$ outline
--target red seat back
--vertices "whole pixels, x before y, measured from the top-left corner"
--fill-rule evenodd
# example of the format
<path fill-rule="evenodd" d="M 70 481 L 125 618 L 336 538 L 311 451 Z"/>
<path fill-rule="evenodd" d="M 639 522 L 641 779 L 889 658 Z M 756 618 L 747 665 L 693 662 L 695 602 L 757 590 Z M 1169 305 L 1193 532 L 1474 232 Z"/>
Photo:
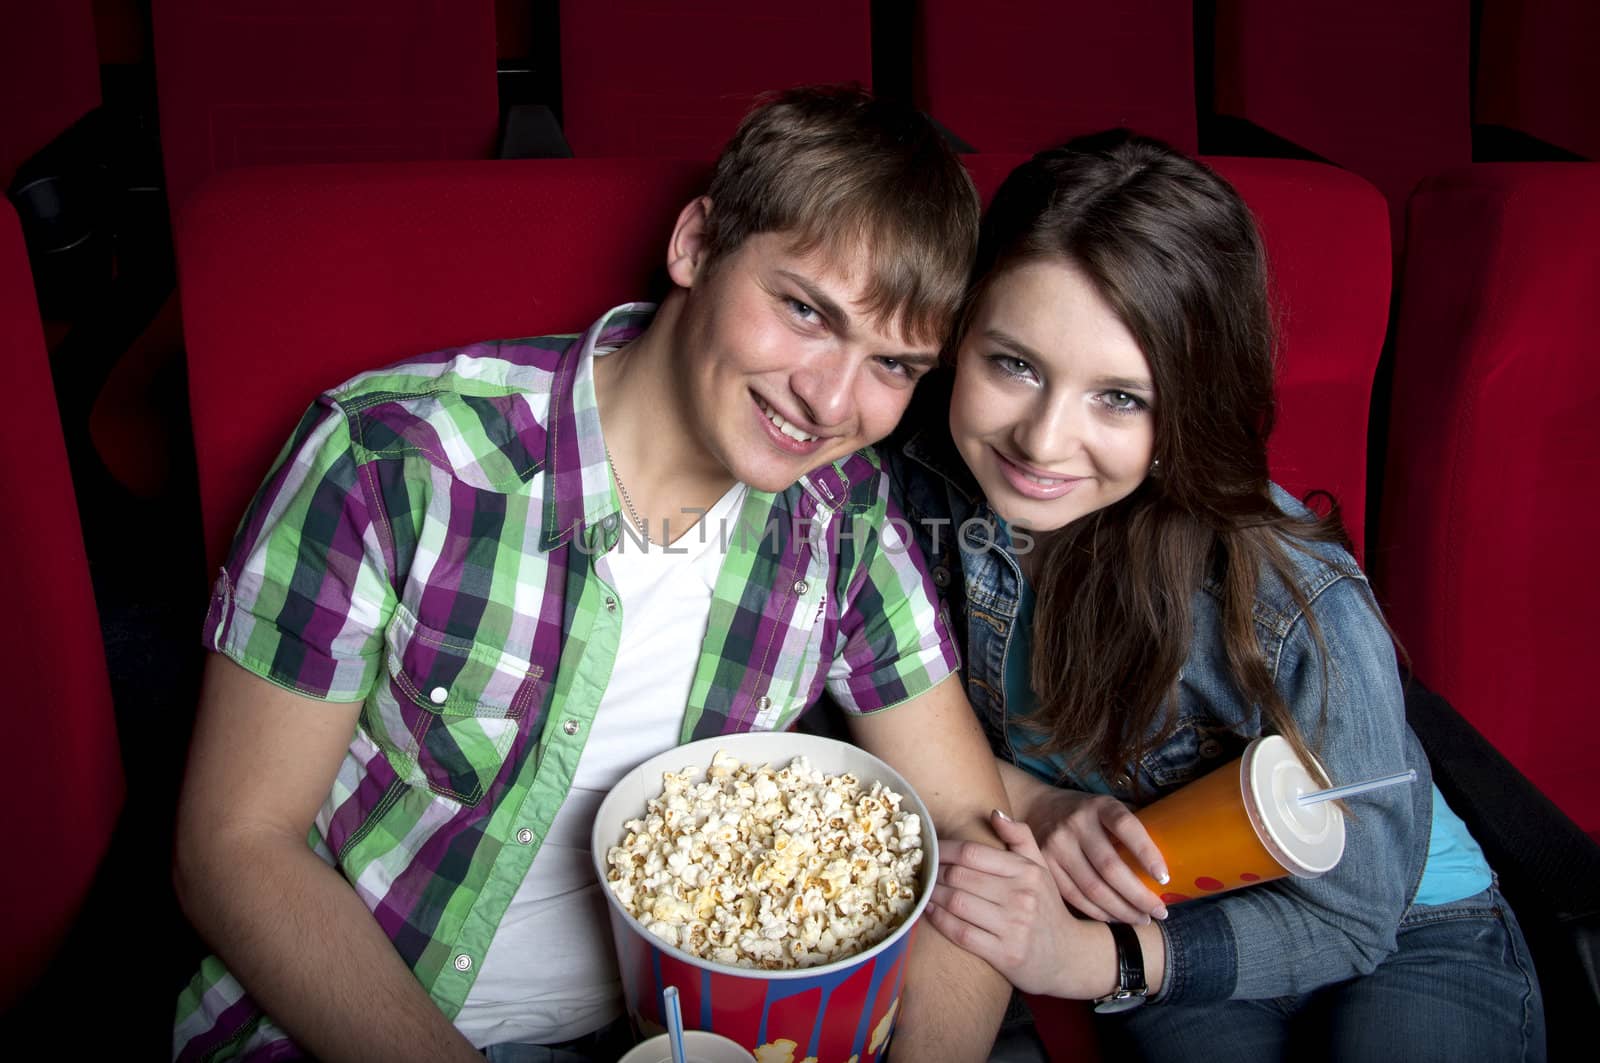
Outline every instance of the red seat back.
<path fill-rule="evenodd" d="M 646 297 L 651 274 L 665 261 L 666 245 L 678 209 L 703 190 L 709 172 L 702 164 L 647 160 L 532 160 L 261 169 L 224 174 L 200 191 L 178 220 L 177 245 L 192 413 L 208 562 L 219 565 L 241 514 L 274 456 L 316 394 L 356 374 L 417 353 L 480 340 L 583 330 L 609 306 Z"/>
<path fill-rule="evenodd" d="M 1591 0 L 1540 0 L 1535 4 L 1518 0 L 1482 0 L 1474 99 L 1475 122 L 1515 129 L 1592 160 L 1600 160 L 1600 68 L 1594 61 L 1593 51 L 1600 38 L 1600 5 Z"/>
<path fill-rule="evenodd" d="M 1216 0 L 1214 104 L 1217 112 L 1249 121 L 1373 182 L 1389 200 L 1395 237 L 1402 236 L 1404 201 L 1421 177 L 1471 160 L 1470 69 L 1470 5 L 1457 0 L 1346 0 L 1342 3 L 1295 4 L 1274 0 Z"/>
<path fill-rule="evenodd" d="M 11 459 L 0 465 L 0 492 L 8 501 L 0 529 L 0 555 L 8 559 L 7 608 L 0 612 L 0 664 L 8 678 L 5 707 L 12 800 L 7 802 L 3 833 L 14 870 L 0 878 L 0 942 L 7 960 L 0 968 L 0 1011 L 4 1011 L 44 968 L 76 916 L 107 847 L 122 804 L 124 784 L 103 644 L 33 286 L 17 218 L 8 206 L 0 209 L 0 357 L 8 384 L 8 411 L 0 421 L 0 447 Z"/>
<path fill-rule="evenodd" d="M 703 165 L 620 159 L 284 169 L 231 175 L 216 182 L 179 221 L 179 263 L 208 558 L 217 563 L 254 487 L 313 394 L 360 371 L 430 349 L 487 338 L 581 329 L 610 304 L 641 296 L 679 207 L 703 188 Z M 1358 545 L 1364 516 L 1366 410 L 1387 311 L 1388 270 L 1381 201 L 1363 181 L 1327 167 L 1287 160 L 1211 160 L 1238 186 L 1260 218 L 1274 269 L 1283 323 L 1280 426 L 1272 451 L 1274 475 L 1297 494 L 1320 487 L 1336 493 Z M 986 195 L 1023 156 L 970 156 L 967 162 Z"/>
<path fill-rule="evenodd" d="M 1063 3 L 1058 0 L 1004 0 L 976 5 L 966 0 L 926 0 L 916 5 L 912 71 L 917 105 L 974 148 L 984 152 L 1039 151 L 1077 135 L 1122 125 L 1160 138 L 1187 152 L 1197 149 L 1192 5 L 1186 0 L 1124 0 L 1113 4 Z"/>
<path fill-rule="evenodd" d="M 721 0 L 666 4 L 647 0 L 562 0 L 560 11 L 563 126 L 568 143 L 577 157 L 621 155 L 714 159 L 758 94 L 802 84 L 855 82 L 871 87 L 870 3 L 866 0 L 821 0 L 797 5 Z"/>
<path fill-rule="evenodd" d="M 494 8 L 486 3 L 450 4 L 429 0 L 276 0 L 269 4 L 239 0 L 154 0 L 152 15 L 162 141 L 170 205 L 176 210 L 205 175 L 237 165 L 486 158 L 493 152 L 498 125 Z"/>
<path fill-rule="evenodd" d="M 95 30 L 90 0 L 52 0 L 48 3 L 8 3 L 0 17 L 0 100 L 6 101 L 0 109 L 0 187 L 6 186 L 19 166 L 101 102 Z"/>
<path fill-rule="evenodd" d="M 1600 371 L 1593 354 L 1600 330 L 1600 164 L 1507 164 L 1466 168 L 1423 183 L 1411 200 L 1406 270 L 1399 303 L 1388 461 L 1375 564 L 1390 618 L 1421 679 L 1438 692 L 1586 831 L 1600 830 L 1600 793 L 1594 786 L 1596 694 L 1588 666 L 1594 647 L 1594 603 L 1600 599 L 1600 570 L 1586 562 L 1600 512 L 1593 486 L 1600 481 Z"/>
<path fill-rule="evenodd" d="M 1390 279 L 1388 223 L 1382 197 L 1362 179 L 1327 165 L 1291 160 L 1212 158 L 1203 160 L 1234 185 L 1256 217 L 1267 251 L 1279 330 L 1278 421 L 1269 449 L 1272 477 L 1299 498 L 1319 488 L 1337 498 L 1358 559 L 1364 542 L 1368 418 L 1374 377 L 1387 325 Z M 1026 157 L 1018 155 L 969 155 L 967 163 L 987 202 L 1006 174 Z"/>

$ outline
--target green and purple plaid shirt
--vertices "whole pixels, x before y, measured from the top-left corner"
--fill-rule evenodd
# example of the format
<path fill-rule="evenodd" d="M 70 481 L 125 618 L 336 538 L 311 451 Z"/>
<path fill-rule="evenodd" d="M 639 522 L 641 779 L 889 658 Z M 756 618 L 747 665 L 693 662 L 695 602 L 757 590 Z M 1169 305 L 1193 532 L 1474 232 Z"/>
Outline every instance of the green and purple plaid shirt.
<path fill-rule="evenodd" d="M 209 647 L 274 683 L 311 698 L 362 703 L 358 730 L 307 840 L 345 875 L 446 1016 L 457 1015 L 500 922 L 566 796 L 612 667 L 648 667 L 648 662 L 616 661 L 622 605 L 594 565 L 620 535 L 619 503 L 612 487 L 593 384 L 595 349 L 617 347 L 642 332 L 655 308 L 633 303 L 610 311 L 585 334 L 483 344 L 425 355 L 360 377 L 321 397 L 304 418 L 248 510 L 214 591 L 204 634 Z M 903 533 L 875 454 L 863 452 L 815 471 L 779 495 L 751 489 L 728 538 L 680 740 L 787 726 L 825 690 L 849 712 L 868 713 L 922 694 L 957 668 L 956 649 L 916 548 Z M 292 1040 L 261 1013 L 214 956 L 180 997 L 174 1033 L 175 1059 L 285 1059 L 299 1054 Z"/>

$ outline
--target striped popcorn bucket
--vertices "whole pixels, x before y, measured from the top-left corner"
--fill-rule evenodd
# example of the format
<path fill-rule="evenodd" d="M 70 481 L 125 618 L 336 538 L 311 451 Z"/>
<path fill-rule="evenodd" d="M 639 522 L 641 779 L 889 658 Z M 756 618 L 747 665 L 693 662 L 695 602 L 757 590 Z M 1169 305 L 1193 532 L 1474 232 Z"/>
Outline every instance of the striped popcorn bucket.
<path fill-rule="evenodd" d="M 882 941 L 860 953 L 828 964 L 793 970 L 761 970 L 711 962 L 669 945 L 645 929 L 621 904 L 609 888 L 604 888 L 627 1007 L 640 1031 L 648 1035 L 665 1028 L 660 1003 L 662 989 L 671 984 L 679 989 L 685 1028 L 714 1031 L 747 1047 L 760 1063 L 868 1063 L 884 1054 L 895 1022 L 910 943 L 930 896 L 937 870 L 937 846 L 927 809 L 905 780 L 879 759 L 849 744 L 816 736 L 786 732 L 750 732 L 693 742 L 654 757 L 632 770 L 609 792 L 596 817 L 590 842 L 597 874 L 606 881 L 606 851 L 623 840 L 625 821 L 643 816 L 647 801 L 662 792 L 662 773 L 687 770 L 693 780 L 702 780 L 714 754 L 723 750 L 747 764 L 781 767 L 797 756 L 806 756 L 814 768 L 828 774 L 853 773 L 866 788 L 877 781 L 903 795 L 902 807 L 922 817 L 923 861 L 916 901 L 907 918 Z"/>

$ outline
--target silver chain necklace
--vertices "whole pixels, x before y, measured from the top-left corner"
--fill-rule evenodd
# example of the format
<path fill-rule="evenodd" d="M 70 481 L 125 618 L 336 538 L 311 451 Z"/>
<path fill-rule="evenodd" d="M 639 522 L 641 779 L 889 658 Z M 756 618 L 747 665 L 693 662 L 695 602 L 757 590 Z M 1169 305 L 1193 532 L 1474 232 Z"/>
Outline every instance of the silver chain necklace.
<path fill-rule="evenodd" d="M 627 511 L 634 525 L 645 539 L 649 541 L 649 531 L 647 522 L 640 516 L 632 501 L 629 493 L 619 474 L 613 457 L 607 447 L 606 452 L 612 476 L 621 496 Z"/>

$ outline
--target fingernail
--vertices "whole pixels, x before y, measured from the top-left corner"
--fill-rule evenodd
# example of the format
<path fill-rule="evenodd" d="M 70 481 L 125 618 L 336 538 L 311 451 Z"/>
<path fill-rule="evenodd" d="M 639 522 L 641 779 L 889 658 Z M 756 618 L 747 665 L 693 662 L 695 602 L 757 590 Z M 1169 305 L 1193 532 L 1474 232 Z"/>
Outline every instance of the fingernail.
<path fill-rule="evenodd" d="M 1154 918 L 1161 920 L 1166 920 L 1168 917 L 1168 909 L 1163 905 L 1154 911 Z"/>
<path fill-rule="evenodd" d="M 1150 924 L 1150 917 L 1142 917 L 1137 925 L 1145 926 Z"/>
<path fill-rule="evenodd" d="M 992 813 L 1007 822 L 1014 822 L 1011 816 L 1001 809 L 995 808 Z"/>
<path fill-rule="evenodd" d="M 1156 868 L 1153 876 L 1159 884 L 1165 885 L 1170 882 L 1170 874 L 1163 868 Z"/>

